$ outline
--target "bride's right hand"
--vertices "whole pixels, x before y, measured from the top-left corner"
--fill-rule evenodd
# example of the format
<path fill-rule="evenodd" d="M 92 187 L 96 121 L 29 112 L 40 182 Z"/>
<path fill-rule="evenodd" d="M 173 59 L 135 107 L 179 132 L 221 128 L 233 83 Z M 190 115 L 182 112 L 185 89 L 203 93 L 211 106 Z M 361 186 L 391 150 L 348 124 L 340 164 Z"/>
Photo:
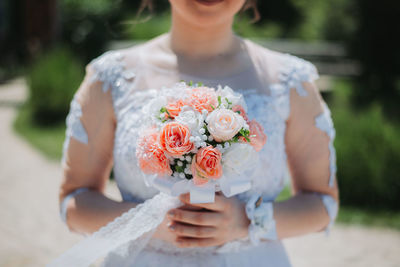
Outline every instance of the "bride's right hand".
<path fill-rule="evenodd" d="M 175 233 L 168 229 L 168 227 L 172 222 L 171 218 L 169 218 L 166 214 L 161 224 L 159 225 L 154 234 L 153 237 L 167 242 L 169 243 L 176 244 L 177 238 Z M 180 209 L 191 210 L 201 210 L 202 208 L 186 205 L 184 205 L 180 207 Z"/>

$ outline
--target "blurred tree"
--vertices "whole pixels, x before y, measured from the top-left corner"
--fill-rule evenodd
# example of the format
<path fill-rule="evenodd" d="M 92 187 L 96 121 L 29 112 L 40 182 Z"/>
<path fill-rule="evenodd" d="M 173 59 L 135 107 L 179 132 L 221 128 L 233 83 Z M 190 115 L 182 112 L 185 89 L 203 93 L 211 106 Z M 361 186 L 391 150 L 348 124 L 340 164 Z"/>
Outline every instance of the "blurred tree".
<path fill-rule="evenodd" d="M 44 0 L 40 1 L 30 0 L 22 0 L 18 1 L 6 0 L 1 0 L 0 5 L 0 52 L 2 55 L 0 58 L 0 80 L 9 78 L 15 74 L 17 65 L 25 63 L 47 48 L 56 40 L 58 23 L 57 10 L 57 0 Z"/>
<path fill-rule="evenodd" d="M 367 106 L 372 102 L 376 102 L 381 103 L 385 113 L 393 119 L 400 121 L 400 48 L 400 29 L 399 25 L 400 5 L 400 1 L 384 0 L 378 2 L 371 0 L 354 0 L 356 4 L 354 12 L 357 23 L 356 31 L 351 40 L 351 55 L 360 61 L 362 69 L 362 74 L 358 79 L 358 86 L 355 88 L 353 96 L 354 103 L 361 107 Z"/>
<path fill-rule="evenodd" d="M 325 0 L 327 4 L 323 13 L 324 20 L 323 24 L 322 35 L 322 39 L 333 41 L 345 41 L 350 39 L 354 35 L 356 23 L 355 23 L 354 4 L 354 0 Z"/>
<path fill-rule="evenodd" d="M 113 25 L 117 23 L 121 17 L 120 11 L 122 0 L 60 0 L 61 10 L 62 34 L 62 42 L 67 43 L 78 56 L 86 63 L 99 55 L 103 52 L 108 41 L 118 36 L 118 32 L 113 29 Z"/>
<path fill-rule="evenodd" d="M 2 0 L 0 3 L 0 51 L 1 55 L 0 60 L 0 82 L 5 80 L 13 76 L 13 71 L 18 63 L 22 62 L 25 54 L 24 51 L 24 43 L 23 39 L 24 37 L 22 31 L 23 19 L 21 9 L 22 4 L 20 1 Z"/>
<path fill-rule="evenodd" d="M 26 49 L 31 57 L 39 53 L 52 44 L 53 44 L 56 39 L 58 23 L 57 0 L 43 0 L 39 1 L 33 0 L 24 0 L 23 14 L 25 19 L 23 31 L 24 31 Z"/>
<path fill-rule="evenodd" d="M 270 23 L 278 24 L 281 28 L 280 34 L 280 38 L 282 38 L 290 36 L 300 23 L 302 14 L 298 8 L 294 5 L 292 0 L 282 0 L 280 1 L 258 1 L 257 5 L 261 16 L 259 22 L 255 25 L 261 26 Z"/>

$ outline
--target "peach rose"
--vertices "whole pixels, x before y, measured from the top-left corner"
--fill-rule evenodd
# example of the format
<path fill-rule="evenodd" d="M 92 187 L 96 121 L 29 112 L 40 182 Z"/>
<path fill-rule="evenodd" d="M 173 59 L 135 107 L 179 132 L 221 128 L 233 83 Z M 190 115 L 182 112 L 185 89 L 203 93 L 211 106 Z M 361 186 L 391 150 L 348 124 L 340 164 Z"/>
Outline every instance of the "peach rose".
<path fill-rule="evenodd" d="M 249 120 L 245 110 L 244 109 L 241 105 L 236 105 L 232 107 L 232 111 L 236 112 L 237 113 L 243 117 L 246 122 L 250 121 Z"/>
<path fill-rule="evenodd" d="M 238 133 L 245 123 L 244 118 L 237 113 L 229 109 L 216 109 L 207 116 L 206 120 L 207 124 L 207 128 L 210 133 L 217 142 L 226 141 L 231 139 Z"/>
<path fill-rule="evenodd" d="M 263 127 L 257 121 L 253 120 L 249 122 L 248 121 L 250 134 L 249 140 L 250 138 L 250 145 L 252 145 L 256 151 L 260 151 L 265 144 L 267 140 L 267 136 L 265 135 Z M 239 139 L 239 141 L 244 143 L 247 142 L 245 138 L 241 136 Z"/>
<path fill-rule="evenodd" d="M 203 148 L 199 149 L 198 153 L 193 157 L 191 168 L 192 173 L 193 177 L 193 181 L 195 185 L 201 185 L 207 183 L 211 179 L 219 179 L 222 175 L 222 168 L 221 161 L 222 155 L 220 151 L 212 146 L 208 146 Z"/>
<path fill-rule="evenodd" d="M 168 112 L 167 117 L 169 113 L 169 117 L 173 119 L 178 116 L 181 111 L 181 108 L 187 104 L 182 100 L 180 99 L 181 100 L 169 102 L 166 107 L 165 107 Z"/>
<path fill-rule="evenodd" d="M 136 155 L 138 159 L 140 167 L 144 173 L 149 174 L 168 175 L 172 175 L 172 171 L 170 167 L 169 161 L 159 143 L 157 142 L 158 136 L 157 132 L 151 132 L 153 133 L 146 134 L 141 137 L 138 142 L 136 151 Z"/>
<path fill-rule="evenodd" d="M 172 156 L 177 157 L 181 156 L 186 153 L 192 150 L 194 146 L 192 142 L 189 141 L 190 136 L 191 136 L 189 128 L 187 126 L 180 124 L 176 122 L 170 122 L 165 125 L 162 129 L 159 137 L 159 141 L 161 146 L 166 152 Z"/>
<path fill-rule="evenodd" d="M 201 113 L 203 109 L 208 110 L 206 111 L 210 112 L 214 109 L 212 107 L 216 108 L 218 104 L 218 98 L 213 88 L 203 87 L 193 88 L 189 93 L 189 96 L 188 105 L 193 107 L 195 109 Z"/>

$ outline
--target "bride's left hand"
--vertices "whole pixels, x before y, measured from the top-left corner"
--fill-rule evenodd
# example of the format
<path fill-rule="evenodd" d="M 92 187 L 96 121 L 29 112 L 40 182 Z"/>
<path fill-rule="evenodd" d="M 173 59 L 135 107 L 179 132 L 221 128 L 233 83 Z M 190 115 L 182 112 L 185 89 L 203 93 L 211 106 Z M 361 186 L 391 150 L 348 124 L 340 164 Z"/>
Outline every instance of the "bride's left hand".
<path fill-rule="evenodd" d="M 233 197 L 227 198 L 218 192 L 215 196 L 215 202 L 204 204 L 190 204 L 190 198 L 189 194 L 184 194 L 180 196 L 180 200 L 187 206 L 202 208 L 201 210 L 188 210 L 183 207 L 170 210 L 167 214 L 171 221 L 169 226 L 169 230 L 176 235 L 176 245 L 179 247 L 204 247 L 221 245 L 227 242 L 247 236 L 248 226 L 250 222 L 247 217 L 245 211 L 245 204 Z"/>

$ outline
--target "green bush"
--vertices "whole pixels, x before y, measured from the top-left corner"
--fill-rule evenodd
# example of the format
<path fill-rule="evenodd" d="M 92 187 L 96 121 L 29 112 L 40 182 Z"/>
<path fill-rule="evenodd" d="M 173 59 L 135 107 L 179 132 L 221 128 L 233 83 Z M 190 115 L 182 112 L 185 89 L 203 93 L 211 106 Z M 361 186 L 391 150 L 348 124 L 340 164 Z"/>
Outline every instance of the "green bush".
<path fill-rule="evenodd" d="M 64 48 L 59 48 L 51 51 L 43 56 L 34 63 L 30 69 L 28 76 L 28 81 L 30 93 L 28 101 L 28 106 L 31 111 L 33 121 L 40 124 L 52 124 L 64 120 L 69 110 L 69 105 L 75 92 L 82 81 L 84 74 L 84 66 L 75 58 L 71 52 Z"/>
<path fill-rule="evenodd" d="M 61 37 L 62 42 L 66 43 L 73 51 L 76 54 L 86 63 L 103 53 L 107 45 L 110 40 L 120 38 L 120 34 L 119 25 L 123 15 L 124 11 L 121 4 L 122 0 L 59 0 L 60 9 Z"/>
<path fill-rule="evenodd" d="M 136 21 L 133 19 L 124 21 L 124 26 L 125 26 L 124 30 L 126 38 L 130 39 L 139 40 L 145 40 L 153 38 L 159 35 L 169 31 L 171 23 L 171 16 L 169 12 L 165 12 L 162 14 L 152 15 L 149 19 L 142 22 L 143 19 L 137 19 Z M 135 15 L 132 14 L 130 17 L 135 18 Z"/>
<path fill-rule="evenodd" d="M 330 104 L 337 134 L 335 145 L 337 151 L 338 179 L 339 184 L 341 201 L 343 205 L 361 207 L 371 209 L 382 209 L 400 210 L 400 126 L 389 122 L 383 115 L 382 108 L 378 105 L 373 105 L 368 109 L 361 112 L 353 111 L 348 103 L 351 88 L 350 84 L 341 82 L 336 86 L 332 103 Z"/>

